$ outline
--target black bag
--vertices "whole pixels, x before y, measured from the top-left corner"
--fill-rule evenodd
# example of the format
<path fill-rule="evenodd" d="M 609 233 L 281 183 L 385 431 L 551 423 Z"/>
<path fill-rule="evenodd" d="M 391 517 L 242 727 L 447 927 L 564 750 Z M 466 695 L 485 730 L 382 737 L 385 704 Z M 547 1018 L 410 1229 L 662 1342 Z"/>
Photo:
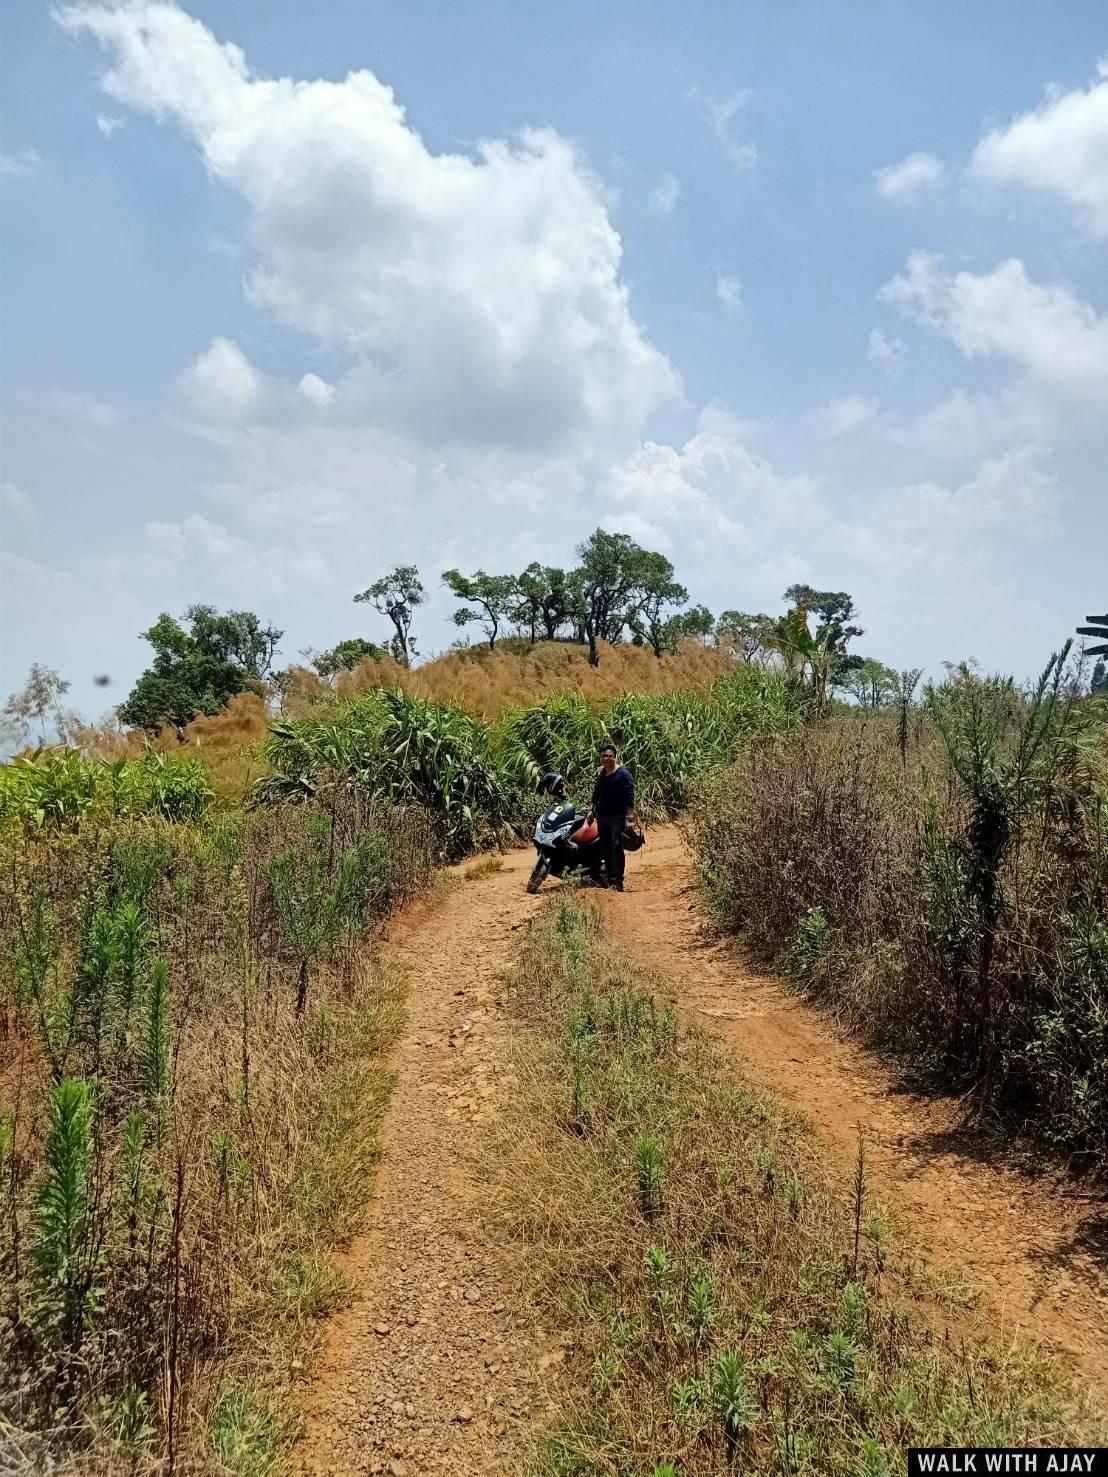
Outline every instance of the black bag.
<path fill-rule="evenodd" d="M 645 834 L 637 824 L 627 824 L 621 835 L 621 843 L 624 850 L 633 852 L 642 848 L 645 843 Z"/>

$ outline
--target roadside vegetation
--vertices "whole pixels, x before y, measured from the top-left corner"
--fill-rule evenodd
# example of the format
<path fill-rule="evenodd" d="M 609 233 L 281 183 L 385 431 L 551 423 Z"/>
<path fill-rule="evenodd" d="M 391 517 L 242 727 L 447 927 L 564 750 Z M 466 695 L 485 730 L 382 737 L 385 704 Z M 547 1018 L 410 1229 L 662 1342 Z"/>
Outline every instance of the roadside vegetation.
<path fill-rule="evenodd" d="M 376 1128 L 390 1089 L 384 1056 L 402 1017 L 400 988 L 359 944 L 373 927 L 427 878 L 434 850 L 430 826 L 419 812 L 381 811 L 351 795 L 292 809 L 200 815 L 178 803 L 190 769 L 173 764 L 168 803 L 156 759 L 101 769 L 79 790 L 84 809 L 56 799 L 80 761 L 70 754 L 52 777 L 4 821 L 0 901 L 0 1444 L 35 1470 L 70 1463 L 75 1470 L 221 1469 L 268 1472 L 294 1434 L 283 1391 L 304 1358 L 314 1322 L 342 1293 L 328 1253 L 356 1230 L 371 1180 Z"/>
<path fill-rule="evenodd" d="M 530 1469 L 538 1477 L 667 1477 L 736 1472 L 863 1477 L 902 1471 L 908 1445 L 980 1446 L 1096 1442 L 1106 1435 L 1048 1364 L 1031 1354 L 980 1339 L 963 1304 L 948 1302 L 912 1270 L 912 1256 L 870 1195 L 862 1142 L 852 1181 L 838 1182 L 822 1162 L 811 1136 L 790 1113 L 748 1088 L 714 1039 L 680 1025 L 661 982 L 607 944 L 592 910 L 562 896 L 533 925 L 510 983 L 518 1023 L 512 1064 L 518 1083 L 488 1158 L 496 1205 L 518 1241 L 522 1275 L 570 1352 L 552 1390 L 560 1412 L 544 1433 Z"/>
<path fill-rule="evenodd" d="M 1103 1167 L 1108 1151 L 1108 710 L 1103 696 L 1083 697 L 1064 650 L 1028 689 L 964 666 L 925 692 L 920 709 L 895 702 L 883 711 L 842 713 L 780 741 L 757 745 L 708 781 L 691 813 L 690 829 L 709 901 L 721 920 L 854 1028 L 968 1098 L 982 1116 L 998 1116 L 1068 1153 L 1079 1167 Z"/>

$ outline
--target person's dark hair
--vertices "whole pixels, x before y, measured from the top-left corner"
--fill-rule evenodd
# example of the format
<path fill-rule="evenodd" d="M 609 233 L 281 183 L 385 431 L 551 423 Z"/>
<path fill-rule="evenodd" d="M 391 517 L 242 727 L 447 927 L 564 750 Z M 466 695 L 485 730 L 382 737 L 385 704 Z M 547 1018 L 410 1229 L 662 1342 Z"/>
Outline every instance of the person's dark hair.
<path fill-rule="evenodd" d="M 606 753 L 611 752 L 613 755 L 617 755 L 617 750 L 615 744 L 606 741 L 605 743 L 601 744 L 598 751 L 601 757 Z"/>

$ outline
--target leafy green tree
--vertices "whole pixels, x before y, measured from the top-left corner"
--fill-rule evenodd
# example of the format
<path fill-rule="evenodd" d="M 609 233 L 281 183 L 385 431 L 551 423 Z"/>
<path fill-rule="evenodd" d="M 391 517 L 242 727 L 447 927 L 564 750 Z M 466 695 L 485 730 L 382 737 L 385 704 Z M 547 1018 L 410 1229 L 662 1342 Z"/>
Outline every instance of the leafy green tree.
<path fill-rule="evenodd" d="M 510 615 L 517 627 L 528 629 L 531 644 L 535 644 L 541 626 L 545 640 L 554 641 L 568 619 L 571 599 L 568 576 L 563 569 L 532 562 L 516 580 L 516 592 Z"/>
<path fill-rule="evenodd" d="M 340 671 L 354 670 L 364 659 L 379 660 L 387 654 L 384 648 L 377 644 L 356 636 L 343 641 L 314 658 L 313 664 L 320 677 L 330 678 Z"/>
<path fill-rule="evenodd" d="M 832 685 L 840 686 L 853 695 L 860 706 L 875 709 L 884 706 L 897 696 L 898 673 L 875 658 L 860 659 L 859 665 L 846 673 L 844 679 L 837 681 Z"/>
<path fill-rule="evenodd" d="M 120 720 L 135 727 L 155 728 L 164 723 L 173 723 L 180 729 L 199 714 L 213 715 L 221 710 L 232 696 L 267 677 L 283 631 L 264 624 L 250 611 L 231 611 L 221 616 L 213 606 L 197 604 L 187 608 L 182 623 L 165 612 L 143 636 L 155 652 L 153 665 L 143 673 L 119 711 Z"/>
<path fill-rule="evenodd" d="M 763 613 L 753 614 L 729 609 L 721 614 L 716 624 L 715 632 L 717 645 L 731 652 L 736 659 L 764 663 L 774 649 L 770 642 L 774 619 Z"/>
<path fill-rule="evenodd" d="M 572 574 L 570 616 L 583 632 L 589 648 L 589 662 L 594 666 L 599 664 L 598 642 L 617 642 L 643 592 L 643 579 L 648 572 L 643 563 L 644 550 L 625 533 L 613 533 L 599 528 L 577 549 L 581 564 Z"/>
<path fill-rule="evenodd" d="M 663 624 L 661 635 L 662 651 L 674 651 L 681 641 L 689 637 L 704 641 L 714 633 L 716 623 L 711 611 L 703 605 L 697 605 L 688 610 L 676 613 L 668 617 Z"/>
<path fill-rule="evenodd" d="M 675 580 L 672 563 L 659 553 L 639 549 L 627 560 L 634 582 L 632 602 L 628 611 L 628 623 L 638 644 L 649 644 L 658 658 L 665 649 L 672 649 L 670 642 L 673 632 L 669 627 L 671 607 L 685 605 L 689 598 L 687 589 Z"/>
<path fill-rule="evenodd" d="M 398 566 L 387 575 L 376 581 L 365 590 L 353 597 L 355 603 L 371 603 L 378 612 L 387 616 L 394 626 L 394 635 L 390 644 L 396 658 L 403 666 L 410 666 L 412 656 L 416 655 L 416 646 L 410 632 L 415 609 L 426 601 L 426 594 L 415 566 Z"/>
<path fill-rule="evenodd" d="M 1090 686 L 1091 694 L 1108 694 L 1108 668 L 1103 658 L 1098 658 L 1093 669 Z"/>
<path fill-rule="evenodd" d="M 453 619 L 455 624 L 461 627 L 474 622 L 479 623 L 487 638 L 490 650 L 494 649 L 502 620 L 509 618 L 518 594 L 518 582 L 514 576 L 490 575 L 479 569 L 472 577 L 463 576 L 457 568 L 443 571 L 443 580 L 456 598 L 466 603 L 454 612 Z"/>

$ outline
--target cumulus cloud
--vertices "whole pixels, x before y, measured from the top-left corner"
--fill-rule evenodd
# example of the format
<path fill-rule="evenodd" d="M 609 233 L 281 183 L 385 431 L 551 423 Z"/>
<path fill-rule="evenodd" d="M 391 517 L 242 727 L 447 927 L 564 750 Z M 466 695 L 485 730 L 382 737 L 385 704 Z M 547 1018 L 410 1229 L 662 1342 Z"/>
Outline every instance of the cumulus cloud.
<path fill-rule="evenodd" d="M 880 297 L 951 341 L 968 359 L 996 357 L 1019 363 L 1035 382 L 1075 402 L 1108 403 L 1108 321 L 1063 285 L 1043 286 L 1030 279 L 1021 260 L 1008 259 L 989 273 L 947 272 L 941 258 L 922 251 L 912 252 L 903 272 L 881 288 Z"/>
<path fill-rule="evenodd" d="M 1099 63 L 1096 79 L 1086 88 L 1051 92 L 1040 106 L 1013 119 L 1008 125 L 989 132 L 977 145 L 970 164 L 971 172 L 980 178 L 1047 190 L 1064 196 L 1073 203 L 1090 231 L 1100 238 L 1108 238 L 1108 56 Z"/>
<path fill-rule="evenodd" d="M 299 381 L 298 388 L 301 394 L 313 404 L 321 408 L 328 406 L 334 399 L 336 392 L 335 386 L 325 381 L 314 373 L 308 372 Z"/>
<path fill-rule="evenodd" d="M 826 437 L 835 437 L 850 434 L 873 420 L 877 414 L 879 406 L 878 400 L 854 393 L 832 399 L 811 413 L 810 419 L 817 433 Z"/>
<path fill-rule="evenodd" d="M 887 201 L 898 203 L 912 202 L 938 189 L 945 179 L 945 166 L 939 158 L 927 152 L 914 152 L 897 164 L 883 167 L 874 171 L 874 180 L 878 194 Z"/>
<path fill-rule="evenodd" d="M 263 378 L 237 344 L 223 337 L 217 337 L 181 374 L 181 384 L 195 411 L 202 417 L 218 421 L 244 420 L 258 408 L 262 396 Z"/>
<path fill-rule="evenodd" d="M 966 656 L 965 633 L 970 614 L 975 631 L 1006 630 L 1004 612 L 1017 610 L 1028 641 L 1042 645 L 1034 629 L 1036 597 L 1013 578 L 1016 551 L 1038 549 L 1057 536 L 1064 495 L 1043 449 L 1027 443 L 983 459 L 970 476 L 952 483 L 937 480 L 888 485 L 848 503 L 821 478 L 783 471 L 748 446 L 744 427 L 722 416 L 702 416 L 699 429 L 681 448 L 648 442 L 613 472 L 606 487 L 610 526 L 639 532 L 682 565 L 697 565 L 697 596 L 713 607 L 776 608 L 785 587 L 797 579 L 849 588 L 858 598 L 866 620 L 904 661 L 935 659 L 935 651 Z"/>
<path fill-rule="evenodd" d="M 1047 444 L 1056 438 L 1062 426 L 1058 408 L 1029 384 L 1021 381 L 997 393 L 955 389 L 914 416 L 889 411 L 879 422 L 879 432 L 886 441 L 916 452 L 959 461 L 1002 451 L 1029 438 Z"/>
<path fill-rule="evenodd" d="M 680 180 L 674 174 L 665 174 L 660 177 L 649 193 L 647 202 L 648 208 L 652 213 L 667 217 L 672 216 L 681 194 Z"/>
<path fill-rule="evenodd" d="M 740 88 L 722 100 L 716 100 L 706 95 L 697 86 L 692 89 L 690 96 L 700 104 L 712 132 L 726 157 L 739 174 L 751 173 L 758 164 L 758 152 L 754 143 L 738 138 L 736 122 L 742 110 L 754 95 L 750 88 Z"/>
<path fill-rule="evenodd" d="M 156 556 L 174 563 L 194 561 L 206 568 L 221 568 L 224 581 L 229 575 L 233 584 L 248 592 L 282 593 L 291 583 L 323 583 L 328 577 L 328 562 L 317 549 L 305 545 L 294 549 L 280 547 L 263 547 L 198 514 L 193 514 L 180 521 L 151 521 L 145 529 L 148 548 Z"/>
<path fill-rule="evenodd" d="M 250 300 L 294 328 L 365 359 L 375 368 L 378 418 L 444 439 L 477 442 L 509 437 L 521 444 L 548 446 L 574 438 L 633 436 L 649 412 L 679 392 L 677 374 L 635 323 L 619 272 L 622 248 L 597 181 L 569 142 L 550 130 L 524 130 L 515 139 L 483 141 L 472 155 L 431 153 L 389 88 L 364 69 L 338 82 L 262 78 L 251 71 L 241 50 L 171 4 L 139 0 L 122 7 L 95 4 L 63 7 L 57 19 L 67 31 L 91 33 L 110 54 L 102 86 L 119 103 L 174 120 L 199 145 L 210 173 L 241 192 L 250 212 L 249 240 L 257 260 L 246 278 Z"/>
<path fill-rule="evenodd" d="M 98 114 L 96 120 L 97 128 L 104 137 L 110 139 L 123 125 L 124 121 L 121 117 Z"/>
<path fill-rule="evenodd" d="M 716 276 L 716 296 L 726 314 L 731 314 L 739 310 L 742 305 L 742 291 L 741 282 L 737 275 L 719 272 Z"/>
<path fill-rule="evenodd" d="M 889 339 L 881 329 L 875 327 L 870 333 L 867 345 L 866 359 L 891 379 L 897 378 L 903 368 L 907 347 L 897 338 Z"/>

